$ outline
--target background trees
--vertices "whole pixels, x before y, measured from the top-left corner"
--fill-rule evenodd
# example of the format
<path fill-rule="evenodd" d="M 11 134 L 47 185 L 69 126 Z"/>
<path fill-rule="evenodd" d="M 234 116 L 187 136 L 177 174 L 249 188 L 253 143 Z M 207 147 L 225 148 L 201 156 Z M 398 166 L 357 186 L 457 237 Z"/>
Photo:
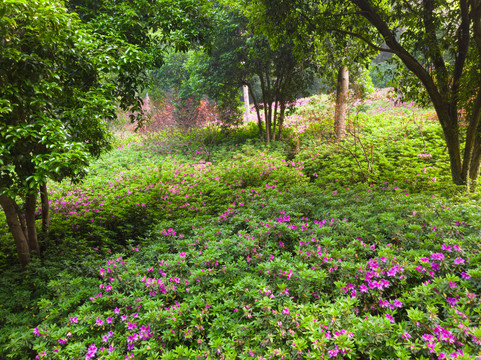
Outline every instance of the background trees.
<path fill-rule="evenodd" d="M 397 56 L 414 77 L 415 83 L 422 86 L 434 107 L 443 130 L 450 159 L 452 178 L 455 184 L 462 185 L 478 178 L 481 159 L 481 132 L 479 119 L 481 111 L 481 3 L 474 1 L 462 0 L 451 2 L 432 0 L 411 3 L 392 1 L 385 1 L 378 4 L 367 0 L 352 0 L 357 14 L 353 18 L 361 26 L 367 22 L 377 31 L 377 38 L 363 38 L 371 47 L 382 49 L 381 41 L 387 45 L 383 51 L 391 52 Z M 352 35 L 361 38 L 364 34 L 362 28 L 358 27 Z M 332 8 L 332 14 L 346 13 L 346 8 L 340 9 Z M 405 94 L 419 98 L 419 91 L 410 91 Z M 465 110 L 467 115 L 460 115 Z"/>
<path fill-rule="evenodd" d="M 462 0 L 451 2 L 432 0 L 417 2 L 354 0 L 348 2 L 295 0 L 283 2 L 281 6 L 270 0 L 261 0 L 257 5 L 264 17 L 274 24 L 279 24 L 279 13 L 296 14 L 290 18 L 299 20 L 290 22 L 285 31 L 297 32 L 307 30 L 311 32 L 334 33 L 360 40 L 373 50 L 391 53 L 397 56 L 409 74 L 402 72 L 398 79 L 403 87 L 405 96 L 424 101 L 428 98 L 432 102 L 443 130 L 449 155 L 453 182 L 459 185 L 465 184 L 470 180 L 477 180 L 481 158 L 481 132 L 479 128 L 479 118 L 481 110 L 481 96 L 479 91 L 481 84 L 480 72 L 481 36 L 481 5 L 474 1 Z M 307 28 L 306 23 L 313 25 Z"/>

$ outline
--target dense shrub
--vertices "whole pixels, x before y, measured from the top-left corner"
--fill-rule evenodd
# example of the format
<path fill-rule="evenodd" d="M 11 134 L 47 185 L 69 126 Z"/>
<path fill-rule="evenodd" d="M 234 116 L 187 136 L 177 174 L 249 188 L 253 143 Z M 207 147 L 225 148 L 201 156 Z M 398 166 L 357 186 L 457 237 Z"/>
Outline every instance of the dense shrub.
<path fill-rule="evenodd" d="M 256 140 L 256 124 L 251 123 L 232 130 L 198 127 L 199 133 L 172 128 L 156 133 L 124 136 L 117 148 L 94 164 L 89 177 L 79 184 L 50 184 L 51 234 L 42 243 L 47 257 L 33 262 L 24 273 L 15 266 L 13 242 L 2 228 L 0 311 L 0 354 L 9 359 L 191 359 L 200 358 L 314 359 L 325 358 L 422 359 L 475 358 L 481 352 L 480 308 L 481 279 L 480 210 L 476 194 L 470 197 L 449 187 L 447 162 L 439 126 L 429 119 L 429 113 L 405 106 L 380 110 L 387 100 L 375 92 L 370 102 L 352 110 L 350 134 L 343 143 L 334 144 L 329 133 L 330 113 L 317 117 L 317 112 L 332 105 L 314 102 L 306 107 L 306 122 L 288 123 L 283 141 L 265 145 Z M 324 128 L 326 133 L 316 138 L 316 130 Z M 294 160 L 291 153 L 297 146 L 300 152 Z M 202 135 L 211 146 L 197 140 Z"/>

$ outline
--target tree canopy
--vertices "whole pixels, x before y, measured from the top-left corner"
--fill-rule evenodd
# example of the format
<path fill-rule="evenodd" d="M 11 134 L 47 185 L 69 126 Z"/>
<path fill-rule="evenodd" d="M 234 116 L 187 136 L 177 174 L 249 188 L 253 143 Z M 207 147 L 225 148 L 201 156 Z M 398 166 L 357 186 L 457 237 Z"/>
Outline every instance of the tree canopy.
<path fill-rule="evenodd" d="M 360 40 L 374 50 L 391 53 L 397 56 L 408 72 L 401 72 L 398 79 L 403 86 L 404 95 L 417 99 L 429 99 L 434 107 L 443 130 L 450 159 L 453 183 L 461 185 L 478 178 L 481 155 L 481 132 L 479 126 L 481 107 L 480 79 L 481 67 L 481 6 L 478 2 L 465 0 L 453 1 L 430 0 L 415 2 L 409 2 L 392 0 L 374 1 L 369 0 L 333 1 L 324 1 L 286 0 L 280 5 L 270 0 L 261 0 L 259 8 L 276 23 L 278 8 L 289 14 L 296 13 L 304 22 L 292 22 L 284 29 L 292 31 L 320 31 L 334 33 Z M 310 29 L 304 23 L 315 24 Z"/>
<path fill-rule="evenodd" d="M 46 188 L 47 179 L 61 180 L 67 178 L 77 180 L 85 174 L 90 158 L 98 156 L 110 146 L 110 135 L 106 122 L 116 117 L 117 103 L 124 109 L 137 110 L 143 105 L 138 92 L 148 83 L 146 74 L 153 64 L 160 63 L 161 45 L 169 41 L 180 49 L 186 49 L 190 41 L 201 41 L 200 25 L 188 18 L 197 18 L 200 6 L 188 1 L 179 1 L 173 4 L 157 2 L 70 1 L 70 8 L 78 11 L 79 15 L 68 10 L 63 1 L 29 0 L 2 0 L 0 4 L 0 85 L 0 202 L 5 212 L 10 230 L 16 242 L 20 263 L 24 266 L 30 261 L 30 251 L 40 254 L 35 223 L 36 200 L 40 191 L 42 195 L 44 231 L 48 226 L 48 203 Z M 199 21 L 204 21 L 204 17 L 198 16 Z"/>

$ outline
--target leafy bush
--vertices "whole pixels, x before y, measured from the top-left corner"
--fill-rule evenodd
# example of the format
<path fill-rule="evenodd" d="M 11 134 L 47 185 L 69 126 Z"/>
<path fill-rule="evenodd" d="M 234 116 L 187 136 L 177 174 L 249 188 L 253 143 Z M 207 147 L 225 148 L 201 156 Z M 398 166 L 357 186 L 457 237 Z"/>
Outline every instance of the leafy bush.
<path fill-rule="evenodd" d="M 32 329 L 26 341 L 32 344 L 40 358 L 96 358 L 117 359 L 134 356 L 147 359 L 210 358 L 288 357 L 297 359 L 357 357 L 386 358 L 428 358 L 432 356 L 469 358 L 480 352 L 479 307 L 479 246 L 477 242 L 479 209 L 468 205 L 447 206 L 437 198 L 418 202 L 423 197 L 407 196 L 404 192 L 371 187 L 339 188 L 333 193 L 312 185 L 292 188 L 288 193 L 275 188 L 237 188 L 238 202 L 229 206 L 223 214 L 200 222 L 193 219 L 162 221 L 139 246 L 132 248 L 129 253 L 110 256 L 89 279 L 62 274 L 48 285 L 57 295 L 51 299 L 42 299 L 39 316 L 44 320 Z M 187 232 L 178 232 L 176 224 Z"/>
<path fill-rule="evenodd" d="M 481 276 L 481 248 L 479 242 L 481 213 L 478 202 L 460 193 L 450 194 L 446 159 L 438 126 L 429 120 L 429 113 L 403 107 L 387 112 L 378 108 L 386 99 L 374 93 L 372 102 L 350 120 L 352 137 L 333 145 L 326 135 L 320 142 L 313 129 L 328 124 L 329 114 L 315 125 L 315 114 L 304 130 L 286 129 L 286 141 L 266 145 L 255 141 L 256 127 L 252 123 L 231 132 L 213 131 L 214 144 L 209 152 L 194 143 L 195 134 L 185 132 L 132 135 L 119 140 L 118 147 L 95 163 L 88 178 L 80 184 L 50 184 L 51 234 L 43 243 L 48 257 L 33 262 L 24 274 L 13 266 L 13 242 L 2 236 L 3 268 L 0 297 L 0 353 L 10 359 L 186 359 L 203 358 L 314 359 L 325 358 L 422 359 L 475 358 L 481 350 L 480 310 Z M 298 134 L 301 151 L 297 158 L 290 159 L 293 143 Z"/>

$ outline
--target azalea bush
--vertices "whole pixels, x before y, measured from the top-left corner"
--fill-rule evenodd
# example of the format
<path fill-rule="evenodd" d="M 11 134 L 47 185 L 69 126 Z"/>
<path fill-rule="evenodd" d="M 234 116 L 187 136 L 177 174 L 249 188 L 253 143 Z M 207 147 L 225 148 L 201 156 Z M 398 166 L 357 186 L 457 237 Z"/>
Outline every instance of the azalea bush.
<path fill-rule="evenodd" d="M 29 330 L 28 338 L 39 358 L 173 359 L 186 358 L 291 358 L 300 359 L 357 357 L 386 358 L 473 358 L 481 349 L 479 321 L 481 274 L 476 207 L 461 205 L 447 206 L 442 199 L 432 198 L 421 205 L 418 199 L 402 192 L 372 187 L 340 188 L 334 194 L 311 185 L 293 188 L 287 193 L 274 187 L 237 189 L 238 202 L 229 206 L 224 213 L 201 223 L 188 219 L 161 222 L 142 242 L 125 253 L 108 256 L 89 278 L 62 274 L 48 284 L 55 296 L 41 300 L 38 316 L 45 320 Z"/>
<path fill-rule="evenodd" d="M 350 128 L 345 138 L 340 142 L 309 142 L 309 146 L 305 146 L 297 156 L 297 160 L 305 163 L 306 173 L 313 180 L 326 184 L 338 181 L 345 185 L 356 183 L 375 183 L 379 184 L 397 182 L 399 186 L 414 191 L 438 191 L 449 184 L 450 174 L 449 159 L 443 143 L 443 139 L 440 127 L 431 117 L 430 113 L 414 109 L 397 108 L 392 112 L 381 112 L 357 113 L 351 120 Z"/>
<path fill-rule="evenodd" d="M 90 174 L 82 183 L 49 184 L 51 212 L 50 235 L 41 242 L 47 256 L 36 260 L 22 273 L 14 265 L 13 242 L 0 231 L 2 272 L 0 299 L 0 353 L 10 359 L 193 359 L 201 358 L 314 359 L 330 358 L 423 359 L 475 358 L 481 351 L 480 309 L 481 277 L 480 212 L 477 194 L 469 196 L 448 187 L 446 160 L 438 126 L 429 119 L 430 114 L 403 106 L 390 111 L 378 110 L 381 97 L 351 118 L 351 137 L 339 144 L 309 136 L 309 122 L 299 134 L 300 153 L 293 159 L 292 139 L 267 145 L 256 141 L 256 124 L 248 124 L 230 132 L 216 132 L 214 145 L 209 149 L 167 141 L 168 132 L 130 135 L 119 139 L 116 148 L 93 164 Z M 193 133 L 178 133 L 176 139 L 193 140 Z M 285 135 L 297 134 L 292 127 Z"/>

